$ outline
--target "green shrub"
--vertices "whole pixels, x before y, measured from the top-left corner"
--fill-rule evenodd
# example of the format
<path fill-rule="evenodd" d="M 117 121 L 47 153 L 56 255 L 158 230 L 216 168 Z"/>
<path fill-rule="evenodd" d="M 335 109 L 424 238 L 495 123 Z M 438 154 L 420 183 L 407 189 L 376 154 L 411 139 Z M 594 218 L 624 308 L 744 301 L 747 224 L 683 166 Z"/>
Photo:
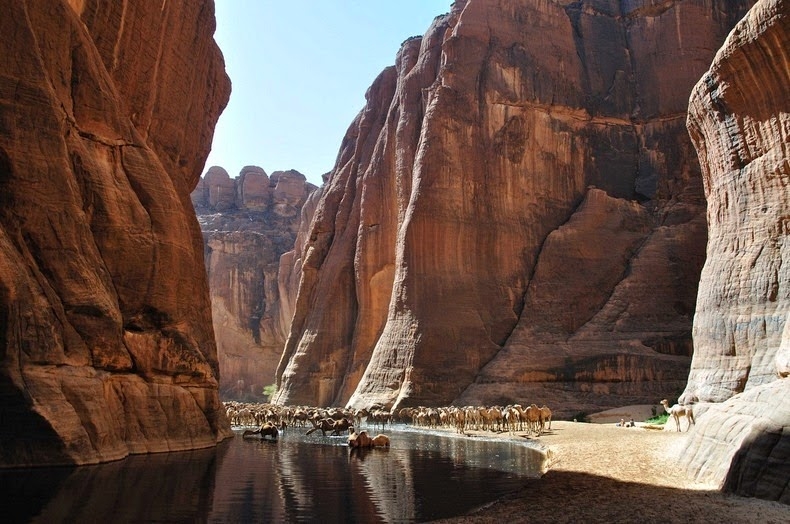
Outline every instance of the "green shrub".
<path fill-rule="evenodd" d="M 273 397 L 277 390 L 277 388 L 276 384 L 271 384 L 269 385 L 264 387 L 263 390 L 263 395 L 268 396 L 267 400 L 271 400 L 272 396 Z"/>
<path fill-rule="evenodd" d="M 666 423 L 669 417 L 669 413 L 663 413 L 645 420 L 645 423 L 649 424 L 662 425 Z"/>

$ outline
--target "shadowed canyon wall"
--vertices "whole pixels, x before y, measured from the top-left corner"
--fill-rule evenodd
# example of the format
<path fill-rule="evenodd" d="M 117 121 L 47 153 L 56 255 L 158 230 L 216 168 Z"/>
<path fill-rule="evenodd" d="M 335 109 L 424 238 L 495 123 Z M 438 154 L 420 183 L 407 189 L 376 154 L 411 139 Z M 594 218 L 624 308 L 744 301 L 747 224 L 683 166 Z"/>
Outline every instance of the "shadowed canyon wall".
<path fill-rule="evenodd" d="M 0 421 L 0 465 L 83 464 L 118 459 L 129 454 L 209 447 L 230 433 L 218 395 L 218 369 L 203 260 L 202 239 L 189 196 L 199 178 L 217 119 L 231 92 L 221 55 L 214 41 L 213 1 L 170 1 L 154 6 L 146 2 L 74 1 L 53 0 L 45 2 L 6 2 L 0 19 L 2 72 L 0 76 Z"/>
<path fill-rule="evenodd" d="M 206 269 L 209 281 L 213 324 L 217 345 L 218 359 L 221 370 L 220 393 L 222 397 L 243 400 L 267 400 L 262 388 L 275 382 L 275 373 L 287 335 L 298 284 L 285 286 L 282 298 L 278 277 L 282 255 L 293 250 L 303 212 L 308 223 L 315 205 L 305 205 L 308 198 L 317 188 L 297 171 L 278 171 L 269 176 L 259 166 L 244 167 L 236 179 L 231 179 L 223 168 L 215 166 L 206 171 L 191 196 L 204 237 Z"/>
<path fill-rule="evenodd" d="M 684 125 L 689 94 L 729 31 L 754 2 L 685 0 L 656 3 L 649 1 L 518 2 L 510 0 L 455 1 L 449 14 L 437 17 L 424 36 L 405 40 L 394 65 L 382 72 L 367 92 L 367 104 L 349 128 L 301 252 L 302 273 L 293 322 L 278 371 L 278 403 L 373 405 L 547 403 L 562 414 L 656 400 L 683 391 L 690 363 L 692 318 L 706 241 L 705 204 L 698 162 Z"/>
<path fill-rule="evenodd" d="M 702 272 L 694 324 L 694 355 L 684 400 L 701 402 L 698 411 L 704 411 L 684 453 L 690 472 L 703 480 L 716 480 L 726 488 L 745 495 L 790 502 L 790 290 L 790 2 L 783 0 L 763 0 L 738 24 L 694 90 L 690 101 L 688 128 L 699 154 L 708 204 L 709 239 L 706 262 Z"/>

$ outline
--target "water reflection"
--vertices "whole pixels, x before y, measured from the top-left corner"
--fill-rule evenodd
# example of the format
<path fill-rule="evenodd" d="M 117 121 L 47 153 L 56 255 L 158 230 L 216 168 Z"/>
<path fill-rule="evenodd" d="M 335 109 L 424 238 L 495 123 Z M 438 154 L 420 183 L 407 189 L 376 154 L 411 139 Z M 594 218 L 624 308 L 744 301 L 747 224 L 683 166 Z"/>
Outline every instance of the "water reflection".
<path fill-rule="evenodd" d="M 540 476 L 542 455 L 517 442 L 492 442 L 469 438 L 447 438 L 411 431 L 388 431 L 393 443 L 391 449 L 349 450 L 341 437 L 304 436 L 301 431 L 288 430 L 279 441 L 241 439 L 239 435 L 214 449 L 184 453 L 137 456 L 111 464 L 70 469 L 1 471 L 0 478 L 5 490 L 0 496 L 1 507 L 9 509 L 12 522 L 273 522 L 413 522 L 460 515 L 522 486 L 524 477 Z"/>
<path fill-rule="evenodd" d="M 0 499 L 0 503 L 11 522 L 152 522 L 156 521 L 185 522 L 201 521 L 211 512 L 214 493 L 217 461 L 228 447 L 224 445 L 221 450 L 217 449 L 180 453 L 134 456 L 122 461 L 96 466 L 69 468 L 0 471 L 0 481 L 4 487 Z"/>

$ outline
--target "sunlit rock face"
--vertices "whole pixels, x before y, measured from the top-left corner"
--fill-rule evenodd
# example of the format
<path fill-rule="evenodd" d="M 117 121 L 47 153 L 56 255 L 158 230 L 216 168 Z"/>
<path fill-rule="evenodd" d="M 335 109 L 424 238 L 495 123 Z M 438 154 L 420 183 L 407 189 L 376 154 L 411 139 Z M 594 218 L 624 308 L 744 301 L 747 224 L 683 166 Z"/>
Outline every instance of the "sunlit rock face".
<path fill-rule="evenodd" d="M 790 2 L 783 0 L 759 1 L 746 18 L 738 24 L 691 95 L 687 125 L 699 154 L 708 203 L 707 214 L 709 229 L 708 256 L 702 272 L 694 322 L 694 355 L 684 400 L 716 403 L 705 411 L 684 455 L 688 458 L 689 470 L 700 478 L 717 481 L 742 494 L 790 502 L 790 486 L 787 482 L 790 457 L 790 382 L 787 369 L 790 356 L 790 150 Z"/>
<path fill-rule="evenodd" d="M 275 375 L 287 334 L 298 284 L 282 287 L 279 278 L 281 256 L 294 249 L 300 219 L 309 223 L 311 215 L 302 216 L 302 209 L 309 195 L 317 189 L 298 171 L 278 171 L 269 176 L 258 166 L 246 166 L 234 180 L 222 167 L 213 166 L 203 176 L 192 194 L 192 199 L 204 237 L 206 269 L 209 281 L 213 322 L 222 377 L 219 392 L 224 399 L 264 400 L 263 387 L 275 383 Z"/>
<path fill-rule="evenodd" d="M 302 252 L 302 278 L 292 326 L 279 369 L 279 402 L 356 405 L 546 403 L 565 415 L 603 407 L 648 402 L 683 391 L 691 354 L 691 324 L 705 244 L 705 204 L 698 164 L 684 125 L 689 93 L 732 27 L 753 3 L 692 0 L 656 3 L 647 1 L 518 2 L 511 0 L 455 1 L 449 14 L 437 18 L 424 36 L 405 41 L 393 67 L 384 70 L 368 91 L 366 105 L 348 131 Z"/>
<path fill-rule="evenodd" d="M 218 369 L 200 232 L 189 197 L 208 153 L 214 125 L 231 91 L 221 55 L 213 39 L 214 21 L 212 1 L 169 1 L 164 3 L 54 0 L 45 2 L 8 2 L 0 19 L 2 75 L 0 81 L 0 365 L 0 461 L 1 465 L 81 464 L 118 459 L 130 454 L 207 447 L 230 434 L 218 395 Z"/>

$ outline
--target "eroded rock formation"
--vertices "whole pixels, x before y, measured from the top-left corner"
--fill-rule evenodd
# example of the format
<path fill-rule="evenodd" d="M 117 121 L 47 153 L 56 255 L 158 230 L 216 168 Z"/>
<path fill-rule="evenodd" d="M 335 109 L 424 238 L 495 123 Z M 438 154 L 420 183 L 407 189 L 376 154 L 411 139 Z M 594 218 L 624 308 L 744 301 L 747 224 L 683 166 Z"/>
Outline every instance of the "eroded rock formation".
<path fill-rule="evenodd" d="M 655 3 L 648 1 L 517 2 L 510 0 L 455 1 L 449 14 L 437 18 L 424 37 L 405 41 L 393 67 L 384 70 L 368 91 L 367 104 L 348 131 L 301 256 L 303 273 L 291 331 L 279 370 L 279 402 L 394 406 L 412 404 L 546 402 L 561 414 L 645 402 L 683 389 L 690 359 L 692 314 L 705 245 L 705 204 L 697 161 L 684 126 L 688 95 L 732 26 L 753 3 L 691 0 Z"/>
<path fill-rule="evenodd" d="M 275 382 L 275 375 L 287 334 L 298 284 L 282 286 L 278 278 L 282 255 L 293 250 L 301 219 L 309 223 L 313 206 L 307 206 L 303 214 L 302 209 L 309 195 L 317 189 L 298 171 L 278 171 L 269 176 L 258 166 L 248 166 L 242 169 L 238 178 L 232 179 L 223 168 L 214 165 L 201 179 L 191 196 L 204 236 L 206 269 L 209 281 L 213 322 L 222 377 L 220 391 L 223 398 L 266 400 L 262 388 Z"/>
<path fill-rule="evenodd" d="M 206 447 L 230 434 L 217 391 L 218 371 L 199 228 L 189 199 L 205 160 L 216 120 L 228 99 L 230 87 L 219 50 L 213 40 L 214 18 L 212 1 L 170 1 L 154 7 L 146 3 L 53 0 L 45 2 L 6 2 L 0 22 L 0 62 L 0 329 L 0 465 L 82 464 L 117 459 L 129 454 Z"/>
<path fill-rule="evenodd" d="M 694 322 L 694 355 L 684 401 L 700 401 L 704 412 L 684 454 L 692 474 L 709 481 L 714 480 L 737 493 L 790 502 L 790 416 L 788 366 L 790 359 L 790 149 L 790 2 L 783 0 L 761 0 L 736 27 L 693 92 L 690 102 L 688 128 L 699 154 L 708 203 L 709 237 L 706 262 L 702 272 Z"/>

